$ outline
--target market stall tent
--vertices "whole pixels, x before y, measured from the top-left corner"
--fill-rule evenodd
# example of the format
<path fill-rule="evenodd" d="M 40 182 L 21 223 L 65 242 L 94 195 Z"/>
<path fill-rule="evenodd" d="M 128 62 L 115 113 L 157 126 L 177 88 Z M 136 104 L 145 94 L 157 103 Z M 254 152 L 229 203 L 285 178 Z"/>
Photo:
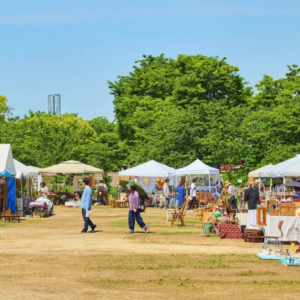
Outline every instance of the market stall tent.
<path fill-rule="evenodd" d="M 274 166 L 275 165 L 270 164 L 268 165 L 267 165 L 263 167 L 257 169 L 250 172 L 249 172 L 248 176 L 252 176 L 252 177 L 256 178 L 260 177 L 260 172 L 267 171 L 267 170 L 271 170 Z"/>
<path fill-rule="evenodd" d="M 296 164 L 295 164 L 291 167 L 286 169 L 283 173 L 285 177 L 300 177 L 300 162 Z"/>
<path fill-rule="evenodd" d="M 194 161 L 194 162 L 187 166 L 177 170 L 175 170 L 177 171 L 173 174 L 177 176 L 183 175 L 200 174 L 206 175 L 204 174 L 219 174 L 219 170 L 215 168 L 209 166 L 204 163 L 198 159 Z"/>
<path fill-rule="evenodd" d="M 77 161 L 69 160 L 71 161 L 65 161 L 60 164 L 45 168 L 40 170 L 41 173 L 51 173 L 76 174 L 88 174 L 99 173 L 103 173 L 103 170 Z"/>
<path fill-rule="evenodd" d="M 37 173 L 39 172 L 32 169 L 33 168 L 28 167 L 15 159 L 14 158 L 14 163 L 16 171 L 16 175 L 15 178 L 20 179 L 23 175 L 23 178 L 27 178 L 29 177 L 29 173 Z"/>
<path fill-rule="evenodd" d="M 7 207 L 11 209 L 12 213 L 15 213 L 16 200 L 15 193 L 16 195 L 15 182 L 15 178 L 16 172 L 10 144 L 0 144 L 0 176 L 4 177 L 2 185 L 4 188 L 0 189 L 0 207 L 4 212 Z"/>
<path fill-rule="evenodd" d="M 297 165 L 300 166 L 300 154 L 297 154 L 296 156 L 288 160 L 282 162 L 270 168 L 268 168 L 259 172 L 259 177 L 282 178 L 281 177 L 287 176 L 291 176 L 286 174 L 288 174 L 288 170 L 292 170 L 292 172 L 297 173 L 297 170 L 296 172 L 295 168 Z M 298 170 L 298 176 L 300 176 L 300 172 Z"/>
<path fill-rule="evenodd" d="M 175 169 L 157 162 L 153 160 L 152 160 L 145 163 L 129 169 L 122 171 L 119 172 L 119 176 L 135 176 L 146 177 L 144 176 L 153 177 L 159 177 L 166 178 L 170 176 L 175 173 Z"/>
<path fill-rule="evenodd" d="M 0 147 L 0 176 L 15 176 L 16 174 L 16 172 L 13 158 L 10 144 L 1 144 Z"/>
<path fill-rule="evenodd" d="M 151 192 L 156 182 L 155 179 L 158 178 L 168 178 L 177 170 L 153 160 L 152 160 L 145 163 L 129 169 L 122 171 L 119 172 L 119 177 L 128 176 L 134 176 L 139 178 L 139 183 L 147 193 Z"/>

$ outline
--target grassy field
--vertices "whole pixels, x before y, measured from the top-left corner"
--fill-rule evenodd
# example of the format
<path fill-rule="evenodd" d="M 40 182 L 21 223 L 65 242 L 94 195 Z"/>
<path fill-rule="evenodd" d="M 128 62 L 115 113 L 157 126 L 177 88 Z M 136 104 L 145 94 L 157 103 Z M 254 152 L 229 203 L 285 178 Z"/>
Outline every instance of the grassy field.
<path fill-rule="evenodd" d="M 261 245 L 245 243 L 241 240 L 223 240 L 213 237 L 201 237 L 201 224 L 193 219 L 193 213 L 188 213 L 188 226 L 184 227 L 171 226 L 165 219 L 165 211 L 157 208 L 150 208 L 142 216 L 150 228 L 150 234 L 144 234 L 138 227 L 133 235 L 124 234 L 127 229 L 127 210 L 107 207 L 98 207 L 93 210 L 92 220 L 97 224 L 97 233 L 80 235 L 83 226 L 80 209 L 60 207 L 55 207 L 55 214 L 52 218 L 41 219 L 37 218 L 22 220 L 22 223 L 6 224 L 0 223 L 0 264 L 1 268 L 0 277 L 2 299 L 138 299 L 272 299 L 299 299 L 300 288 L 299 269 L 285 267 L 277 261 L 262 261 L 255 257 Z"/>

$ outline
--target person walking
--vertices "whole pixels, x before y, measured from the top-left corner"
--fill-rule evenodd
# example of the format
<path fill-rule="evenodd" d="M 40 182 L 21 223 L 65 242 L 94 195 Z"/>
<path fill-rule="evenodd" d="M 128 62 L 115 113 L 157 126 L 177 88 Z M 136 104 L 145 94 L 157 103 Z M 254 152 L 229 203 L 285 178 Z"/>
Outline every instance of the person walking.
<path fill-rule="evenodd" d="M 97 201 L 101 203 L 102 205 L 106 205 L 107 203 L 108 197 L 107 186 L 104 182 L 103 180 L 100 180 L 98 188 L 97 197 Z"/>
<path fill-rule="evenodd" d="M 184 187 L 182 182 L 179 182 L 179 186 L 175 189 L 176 199 L 176 207 L 181 207 L 183 205 L 184 199 L 186 195 L 186 191 Z"/>
<path fill-rule="evenodd" d="M 190 197 L 192 197 L 192 201 L 190 202 L 188 210 L 194 209 L 193 208 L 194 206 L 197 207 L 196 188 L 196 184 L 197 180 L 194 178 L 192 181 L 192 183 L 190 187 Z"/>
<path fill-rule="evenodd" d="M 165 198 L 165 210 L 167 210 L 169 205 L 170 200 L 169 193 L 170 195 L 169 186 L 169 179 L 166 179 L 163 187 L 163 195 Z M 161 208 L 163 208 L 162 206 Z"/>
<path fill-rule="evenodd" d="M 88 226 L 92 227 L 91 228 L 90 234 L 91 233 L 95 232 L 96 225 L 94 225 L 90 219 L 90 213 L 92 205 L 92 191 L 90 187 L 89 186 L 89 179 L 87 178 L 83 178 L 82 182 L 83 188 L 84 186 L 84 191 L 81 198 L 81 202 L 80 206 L 82 209 L 82 214 L 84 222 L 84 227 L 81 233 L 87 233 L 88 229 Z"/>
<path fill-rule="evenodd" d="M 130 182 L 127 186 L 129 190 L 128 200 L 129 202 L 129 213 L 128 215 L 129 231 L 125 233 L 130 234 L 134 233 L 135 222 L 136 220 L 138 224 L 145 233 L 149 233 L 149 229 L 148 227 L 144 222 L 141 216 L 139 211 L 140 205 L 140 199 L 139 194 L 136 189 L 135 185 L 131 183 Z"/>

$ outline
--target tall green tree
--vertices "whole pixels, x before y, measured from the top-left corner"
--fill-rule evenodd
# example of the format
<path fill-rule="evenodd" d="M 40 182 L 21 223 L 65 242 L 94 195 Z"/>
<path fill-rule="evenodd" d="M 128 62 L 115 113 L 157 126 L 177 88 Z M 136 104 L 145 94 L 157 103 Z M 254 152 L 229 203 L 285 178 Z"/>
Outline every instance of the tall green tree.
<path fill-rule="evenodd" d="M 0 96 L 0 122 L 4 122 L 6 116 L 10 114 L 11 109 L 7 104 L 7 98 L 5 96 L 1 95 Z"/>
<path fill-rule="evenodd" d="M 179 55 L 177 59 L 169 59 L 162 55 L 158 57 L 144 56 L 143 60 L 137 61 L 131 73 L 127 76 L 120 76 L 116 82 L 109 82 L 109 86 L 114 97 L 115 113 L 121 140 L 129 149 L 131 162 L 136 163 L 152 158 L 168 163 L 173 166 L 179 165 L 182 157 L 184 163 L 196 158 L 202 159 L 211 155 L 211 149 L 204 145 L 208 134 L 211 128 L 212 120 L 232 108 L 246 103 L 252 92 L 238 72 L 238 68 L 228 64 L 225 58 L 209 57 L 198 55 L 193 56 Z"/>
<path fill-rule="evenodd" d="M 45 113 L 32 113 L 31 116 L 25 116 L 24 118 L 6 123 L 6 127 L 2 137 L 2 142 L 11 143 L 14 156 L 25 164 L 43 167 L 59 163 L 66 160 L 77 159 L 74 155 L 76 148 L 82 145 L 87 145 L 97 143 L 97 136 L 95 132 L 88 122 L 72 114 L 66 114 L 59 116 L 52 116 Z"/>

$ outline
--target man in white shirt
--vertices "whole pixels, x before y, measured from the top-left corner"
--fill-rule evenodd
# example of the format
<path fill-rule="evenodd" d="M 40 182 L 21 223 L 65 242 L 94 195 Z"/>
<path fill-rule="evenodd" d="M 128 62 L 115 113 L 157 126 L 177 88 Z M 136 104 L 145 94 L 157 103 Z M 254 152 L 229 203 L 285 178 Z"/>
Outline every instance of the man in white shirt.
<path fill-rule="evenodd" d="M 163 195 L 165 198 L 165 208 L 167 211 L 169 204 L 170 199 L 169 196 L 169 179 L 167 179 L 166 178 L 165 183 L 163 187 Z"/>
<path fill-rule="evenodd" d="M 190 187 L 190 197 L 192 197 L 192 200 L 189 205 L 189 210 L 193 208 L 193 206 L 196 206 L 197 207 L 196 191 L 196 181 L 198 181 L 194 178 L 192 181 L 192 183 Z"/>

